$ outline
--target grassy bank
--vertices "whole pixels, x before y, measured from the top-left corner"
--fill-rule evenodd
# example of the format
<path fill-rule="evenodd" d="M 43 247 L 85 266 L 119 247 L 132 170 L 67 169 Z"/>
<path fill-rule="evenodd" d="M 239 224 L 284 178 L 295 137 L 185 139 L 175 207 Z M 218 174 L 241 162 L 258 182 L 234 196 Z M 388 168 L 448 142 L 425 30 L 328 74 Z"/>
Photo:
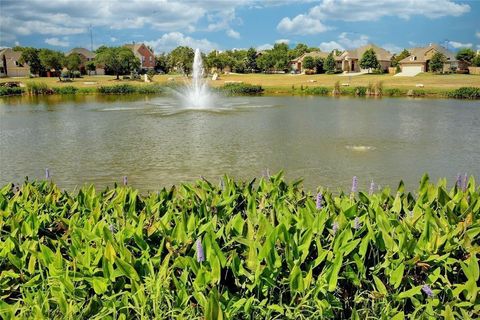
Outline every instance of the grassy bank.
<path fill-rule="evenodd" d="M 434 185 L 424 176 L 416 193 L 407 192 L 401 183 L 397 190 L 386 189 L 372 193 L 347 192 L 334 195 L 322 188 L 317 196 L 306 193 L 298 182 L 286 183 L 280 174 L 252 183 L 236 182 L 226 177 L 218 186 L 203 180 L 142 196 L 135 188 L 121 186 L 99 191 L 87 186 L 74 194 L 59 190 L 52 182 L 26 182 L 21 186 L 5 186 L 0 191 L 0 291 L 0 313 L 4 318 L 95 319 L 341 319 L 389 318 L 394 319 L 474 319 L 479 313 L 480 299 L 478 293 L 480 241 L 480 191 L 473 180 L 460 179 L 455 187 L 448 189 L 445 179 Z"/>
<path fill-rule="evenodd" d="M 464 90 L 460 92 L 454 91 L 464 87 L 480 89 L 480 75 L 437 75 L 425 73 L 412 77 L 395 77 L 387 74 L 381 75 L 364 75 L 351 77 L 335 75 L 300 75 L 278 74 L 274 75 L 266 74 L 235 74 L 221 75 L 219 80 L 214 81 L 209 80 L 210 86 L 235 94 L 228 86 L 238 88 L 243 84 L 260 86 L 261 90 L 240 89 L 242 95 L 250 93 L 257 94 L 261 92 L 268 95 L 322 95 L 331 94 L 336 85 L 340 95 L 362 96 L 366 95 L 367 89 L 377 86 L 381 86 L 383 96 L 414 96 L 437 97 L 470 98 L 478 99 L 478 94 L 463 94 Z M 124 86 L 124 93 L 159 93 L 162 86 L 177 86 L 182 85 L 188 80 L 180 75 L 156 75 L 151 83 L 129 80 L 116 80 L 111 76 L 89 76 L 69 82 L 60 82 L 57 78 L 11 79 L 0 79 L 0 83 L 8 81 L 19 81 L 28 86 L 42 86 L 47 89 L 49 93 L 63 93 L 67 92 L 88 94 L 93 93 L 115 93 L 116 90 L 121 91 L 120 86 Z M 150 89 L 156 86 L 158 89 Z M 7 95 L 7 91 L 2 95 Z"/>

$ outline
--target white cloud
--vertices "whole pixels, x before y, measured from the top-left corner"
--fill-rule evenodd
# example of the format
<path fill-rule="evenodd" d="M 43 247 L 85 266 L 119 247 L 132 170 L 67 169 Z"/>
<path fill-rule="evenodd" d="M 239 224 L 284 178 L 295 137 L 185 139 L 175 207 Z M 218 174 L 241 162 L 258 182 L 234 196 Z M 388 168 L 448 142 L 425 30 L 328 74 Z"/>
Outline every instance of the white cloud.
<path fill-rule="evenodd" d="M 52 37 L 54 38 L 49 38 L 45 39 L 45 43 L 50 44 L 48 45 L 63 47 L 68 47 L 70 44 L 68 40 L 69 39 L 63 38 L 63 40 L 62 40 L 56 37 Z"/>
<path fill-rule="evenodd" d="M 327 42 L 324 42 L 320 43 L 319 47 L 321 51 L 328 52 L 330 52 L 334 50 L 334 49 L 343 50 L 344 50 L 344 47 L 342 45 L 335 41 L 331 41 Z"/>
<path fill-rule="evenodd" d="M 476 32 L 476 34 L 475 34 L 477 38 L 480 38 L 480 32 Z"/>
<path fill-rule="evenodd" d="M 388 16 L 395 16 L 404 19 L 408 19 L 413 16 L 424 16 L 430 18 L 437 18 L 447 16 L 459 16 L 470 11 L 470 6 L 467 4 L 460 4 L 450 0 L 428 0 L 416 1 L 394 0 L 322 0 L 320 4 L 312 7 L 307 13 L 298 15 L 293 18 L 285 17 L 281 20 L 277 26 L 278 30 L 286 33 L 299 34 L 312 34 L 321 33 L 329 28 L 324 23 L 329 20 L 356 21 L 372 21 Z"/>
<path fill-rule="evenodd" d="M 347 32 L 343 32 L 339 35 L 338 40 L 338 42 L 348 49 L 351 48 L 355 48 L 360 47 L 366 45 L 369 41 L 369 37 L 366 35 Z"/>
<path fill-rule="evenodd" d="M 265 44 L 261 45 L 256 48 L 258 51 L 269 50 L 273 48 L 273 45 L 271 44 Z"/>
<path fill-rule="evenodd" d="M 116 42 L 118 39 L 115 37 L 110 37 L 110 41 L 112 42 Z"/>
<path fill-rule="evenodd" d="M 381 46 L 383 48 L 392 53 L 399 53 L 404 50 L 403 49 L 403 48 L 398 46 L 394 44 L 389 43 Z"/>
<path fill-rule="evenodd" d="M 156 53 L 165 52 L 171 51 L 178 46 L 188 46 L 194 48 L 194 49 L 199 48 L 203 52 L 210 52 L 211 50 L 218 49 L 218 45 L 206 39 L 195 39 L 189 36 L 185 36 L 183 33 L 177 32 L 171 32 L 162 35 L 159 39 L 154 40 L 150 41 L 145 41 L 145 44 L 149 45 L 153 48 Z"/>
<path fill-rule="evenodd" d="M 228 36 L 235 39 L 239 39 L 240 37 L 240 33 L 232 29 L 228 29 L 226 33 L 227 35 Z"/>
<path fill-rule="evenodd" d="M 290 40 L 288 39 L 279 39 L 274 42 L 276 43 L 284 43 L 288 45 L 290 42 Z"/>
<path fill-rule="evenodd" d="M 456 49 L 461 48 L 472 48 L 473 44 L 471 43 L 464 43 L 453 41 L 449 41 L 447 45 Z"/>
<path fill-rule="evenodd" d="M 329 29 L 318 19 L 313 18 L 306 15 L 299 14 L 292 19 L 285 17 L 281 20 L 277 26 L 277 30 L 281 32 L 292 34 L 298 34 L 302 35 L 309 34 L 315 34 L 323 32 Z"/>

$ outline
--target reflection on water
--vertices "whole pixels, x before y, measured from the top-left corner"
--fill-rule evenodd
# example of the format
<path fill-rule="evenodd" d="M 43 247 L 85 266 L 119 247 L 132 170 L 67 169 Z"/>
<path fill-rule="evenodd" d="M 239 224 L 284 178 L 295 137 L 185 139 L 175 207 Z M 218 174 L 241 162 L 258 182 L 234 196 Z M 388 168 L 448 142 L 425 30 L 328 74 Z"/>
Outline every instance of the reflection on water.
<path fill-rule="evenodd" d="M 166 96 L 78 96 L 23 97 L 0 99 L 0 184 L 21 181 L 27 175 L 32 178 L 42 178 L 46 167 L 50 168 L 52 178 L 63 187 L 71 189 L 84 183 L 94 183 L 100 187 L 121 181 L 122 176 L 126 175 L 130 184 L 145 190 L 151 190 L 183 181 L 190 181 L 203 176 L 216 182 L 225 173 L 245 180 L 259 175 L 268 167 L 271 173 L 284 168 L 289 178 L 304 177 L 307 188 L 314 188 L 319 185 L 347 188 L 353 175 L 359 176 L 359 186 L 367 191 L 371 179 L 382 185 L 396 185 L 401 178 L 412 189 L 425 171 L 435 178 L 446 177 L 453 181 L 457 173 L 467 172 L 478 177 L 480 170 L 480 125 L 480 107 L 477 102 L 450 100 L 390 99 L 363 99 L 311 97 L 252 97 L 220 98 L 217 109 L 195 110 L 179 107 L 177 100 Z"/>

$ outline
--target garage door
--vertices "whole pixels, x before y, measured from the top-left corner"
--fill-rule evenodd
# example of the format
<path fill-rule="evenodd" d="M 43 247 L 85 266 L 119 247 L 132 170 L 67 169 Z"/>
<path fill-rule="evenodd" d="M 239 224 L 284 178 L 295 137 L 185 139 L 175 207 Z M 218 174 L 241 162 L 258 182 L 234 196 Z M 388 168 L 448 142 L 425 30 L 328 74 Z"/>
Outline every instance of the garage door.
<path fill-rule="evenodd" d="M 405 66 L 403 67 L 402 68 L 402 73 L 405 73 L 407 75 L 415 75 L 423 71 L 421 66 Z"/>

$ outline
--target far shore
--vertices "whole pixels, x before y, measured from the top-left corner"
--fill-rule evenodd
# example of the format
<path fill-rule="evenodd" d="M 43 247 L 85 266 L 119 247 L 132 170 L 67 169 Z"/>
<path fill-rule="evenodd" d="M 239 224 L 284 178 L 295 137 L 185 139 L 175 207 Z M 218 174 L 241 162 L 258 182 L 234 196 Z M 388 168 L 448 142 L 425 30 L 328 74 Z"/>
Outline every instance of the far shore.
<path fill-rule="evenodd" d="M 337 81 L 342 94 L 351 95 L 355 87 L 367 87 L 380 84 L 384 91 L 389 93 L 382 95 L 389 96 L 406 96 L 408 91 L 420 92 L 419 96 L 438 97 L 446 97 L 448 92 L 463 87 L 473 87 L 480 88 L 480 75 L 456 74 L 439 75 L 428 73 L 420 74 L 414 77 L 397 77 L 387 74 L 369 74 L 353 76 L 345 76 L 321 74 L 310 75 L 276 74 L 221 74 L 218 79 L 214 81 L 209 78 L 208 82 L 211 87 L 222 87 L 226 84 L 235 83 L 258 85 L 262 86 L 265 95 L 315 95 L 315 88 L 322 87 L 332 91 Z M 73 86 L 80 89 L 84 93 L 95 93 L 95 88 L 123 84 L 129 84 L 133 86 L 140 86 L 156 84 L 162 85 L 169 84 L 183 84 L 188 80 L 184 75 L 174 74 L 155 75 L 152 82 L 148 83 L 140 80 L 116 80 L 114 76 L 109 75 L 103 76 L 84 76 L 68 82 L 60 81 L 57 77 L 21 78 L 1 78 L 0 83 L 7 82 L 19 82 L 23 85 L 30 83 L 44 83 L 50 88 L 59 88 Z"/>

